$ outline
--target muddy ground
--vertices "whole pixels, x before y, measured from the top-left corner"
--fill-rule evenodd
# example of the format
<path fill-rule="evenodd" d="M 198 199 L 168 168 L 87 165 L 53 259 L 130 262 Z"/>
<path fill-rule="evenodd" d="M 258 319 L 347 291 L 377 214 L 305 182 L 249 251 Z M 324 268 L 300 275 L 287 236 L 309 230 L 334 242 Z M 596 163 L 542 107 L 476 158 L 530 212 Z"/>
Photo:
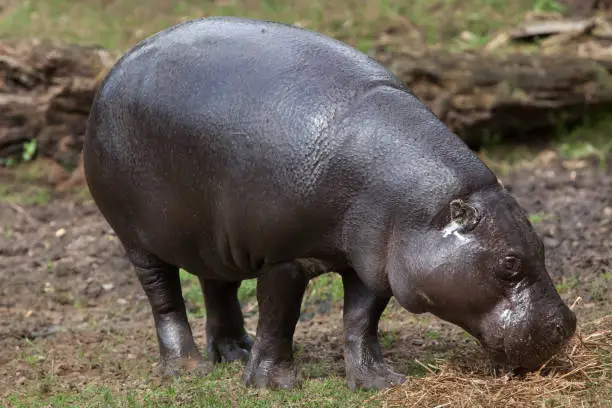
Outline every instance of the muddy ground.
<path fill-rule="evenodd" d="M 103 385 L 115 390 L 146 388 L 156 382 L 157 346 L 148 303 L 116 238 L 91 201 L 73 196 L 52 194 L 49 198 L 43 190 L 33 190 L 32 184 L 7 172 L 1 174 L 0 233 L 0 404 L 10 394 L 30 393 L 46 395 L 69 391 L 92 385 Z M 550 155 L 541 155 L 537 167 L 520 169 L 501 176 L 504 183 L 532 215 L 532 219 L 546 246 L 549 271 L 565 300 L 570 303 L 581 297 L 575 308 L 581 323 L 611 312 L 612 294 L 612 165 L 604 169 L 590 161 L 562 161 Z M 414 358 L 425 359 L 435 357 L 473 340 L 456 327 L 429 316 L 411 316 L 392 303 L 381 322 L 386 356 L 401 370 L 408 371 L 415 367 Z M 300 349 L 299 360 L 309 376 L 343 375 L 340 307 L 333 305 L 305 315 L 298 325 L 295 340 Z M 204 318 L 191 320 L 199 345 L 204 346 Z M 256 322 L 253 303 L 245 304 L 248 328 L 253 334 Z M 29 203 L 16 199 L 20 194 L 33 196 Z"/>

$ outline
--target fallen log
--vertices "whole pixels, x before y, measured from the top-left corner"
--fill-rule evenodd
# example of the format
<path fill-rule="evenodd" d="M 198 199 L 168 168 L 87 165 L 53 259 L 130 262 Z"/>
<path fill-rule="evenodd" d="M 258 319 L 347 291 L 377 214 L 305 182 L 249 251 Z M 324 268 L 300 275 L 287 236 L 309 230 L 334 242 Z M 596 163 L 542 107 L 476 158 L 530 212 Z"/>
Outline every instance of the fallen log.
<path fill-rule="evenodd" d="M 71 169 L 77 165 L 87 118 L 92 100 L 97 87 L 115 59 L 109 52 L 99 48 L 35 40 L 0 42 L 0 158 L 20 157 L 25 142 L 36 140 L 36 156 L 41 157 L 48 157 Z"/>
<path fill-rule="evenodd" d="M 599 60 L 568 55 L 531 55 L 516 53 L 502 56 L 476 52 L 459 54 L 436 50 L 428 50 L 420 53 L 404 52 L 379 53 L 376 58 L 386 65 L 407 84 L 410 89 L 426 104 L 456 133 L 473 148 L 478 148 L 486 138 L 493 137 L 511 140 L 524 136 L 532 139 L 553 133 L 563 124 L 569 125 L 583 119 L 585 115 L 612 109 L 612 60 Z"/>
<path fill-rule="evenodd" d="M 517 54 L 497 56 L 485 52 L 455 53 L 431 49 L 420 52 L 378 52 L 375 57 L 397 74 L 426 105 L 475 150 L 488 137 L 515 138 L 526 135 L 532 138 L 554 131 L 562 121 L 568 123 L 594 111 L 612 109 L 612 61 L 565 55 L 527 55 Z M 37 156 L 50 158 L 70 170 L 79 165 L 81 147 L 90 105 L 96 89 L 118 56 L 99 48 L 29 40 L 10 43 L 0 43 L 0 160 L 21 155 L 26 142 L 36 140 Z"/>

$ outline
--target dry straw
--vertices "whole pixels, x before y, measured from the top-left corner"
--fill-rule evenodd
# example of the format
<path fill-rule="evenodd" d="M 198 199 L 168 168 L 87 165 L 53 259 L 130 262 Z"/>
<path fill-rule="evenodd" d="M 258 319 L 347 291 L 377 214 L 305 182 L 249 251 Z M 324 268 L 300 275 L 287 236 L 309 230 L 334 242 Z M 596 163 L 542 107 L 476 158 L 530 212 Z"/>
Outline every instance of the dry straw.
<path fill-rule="evenodd" d="M 581 325 L 565 349 L 542 366 L 538 371 L 521 376 L 493 376 L 483 352 L 475 347 L 437 365 L 418 363 L 427 369 L 428 375 L 422 378 L 410 378 L 405 384 L 390 389 L 372 398 L 382 403 L 382 407 L 456 408 L 507 407 L 612 407 L 612 314 Z"/>

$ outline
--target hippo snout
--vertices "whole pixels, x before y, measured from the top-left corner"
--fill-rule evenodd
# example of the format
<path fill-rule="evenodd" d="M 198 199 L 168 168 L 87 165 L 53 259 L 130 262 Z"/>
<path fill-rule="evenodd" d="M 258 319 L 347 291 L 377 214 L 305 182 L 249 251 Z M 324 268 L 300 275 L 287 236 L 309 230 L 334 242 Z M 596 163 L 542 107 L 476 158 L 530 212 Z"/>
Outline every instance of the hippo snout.
<path fill-rule="evenodd" d="M 505 364 L 529 370 L 536 370 L 549 359 L 561 350 L 575 333 L 577 321 L 575 313 L 562 303 L 553 316 L 534 317 L 529 325 L 512 327 L 507 334 L 504 343 Z"/>

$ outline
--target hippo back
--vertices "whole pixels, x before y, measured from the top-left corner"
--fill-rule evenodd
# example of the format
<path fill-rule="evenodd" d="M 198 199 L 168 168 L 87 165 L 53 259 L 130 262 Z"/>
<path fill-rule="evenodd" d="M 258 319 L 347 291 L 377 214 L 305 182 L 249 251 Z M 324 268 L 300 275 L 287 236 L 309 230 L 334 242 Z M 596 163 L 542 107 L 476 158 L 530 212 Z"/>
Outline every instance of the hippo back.
<path fill-rule="evenodd" d="M 472 165 L 488 178 L 487 170 L 392 73 L 373 59 L 332 38 L 283 24 L 225 17 L 194 20 L 163 31 L 141 42 L 119 60 L 102 84 L 94 102 L 85 144 L 85 168 L 90 188 L 99 206 L 124 242 L 133 241 L 176 264 L 184 264 L 186 258 L 211 258 L 212 253 L 201 254 L 201 247 L 209 247 L 243 267 L 258 263 L 252 258 L 271 260 L 303 256 L 330 245 L 331 235 L 356 194 L 375 177 L 382 184 L 394 183 L 402 195 L 411 188 L 416 195 L 423 172 L 411 167 L 411 162 L 430 169 L 426 180 L 439 181 L 446 162 L 464 171 Z M 459 173 L 451 169 L 445 173 L 454 177 Z M 444 190 L 453 193 L 457 188 L 446 186 Z M 394 197 L 387 197 L 387 203 L 397 202 Z"/>

